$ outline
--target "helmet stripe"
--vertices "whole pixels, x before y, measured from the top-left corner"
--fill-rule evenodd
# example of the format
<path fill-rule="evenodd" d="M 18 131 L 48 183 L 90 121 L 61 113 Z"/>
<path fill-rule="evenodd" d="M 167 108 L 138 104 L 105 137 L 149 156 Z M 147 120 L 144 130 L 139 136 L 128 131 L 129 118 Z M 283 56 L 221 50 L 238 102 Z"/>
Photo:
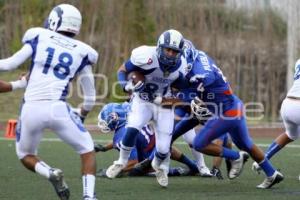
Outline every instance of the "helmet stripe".
<path fill-rule="evenodd" d="M 170 45 L 170 32 L 168 31 L 167 30 L 164 34 L 164 43 L 163 44 L 167 46 Z"/>

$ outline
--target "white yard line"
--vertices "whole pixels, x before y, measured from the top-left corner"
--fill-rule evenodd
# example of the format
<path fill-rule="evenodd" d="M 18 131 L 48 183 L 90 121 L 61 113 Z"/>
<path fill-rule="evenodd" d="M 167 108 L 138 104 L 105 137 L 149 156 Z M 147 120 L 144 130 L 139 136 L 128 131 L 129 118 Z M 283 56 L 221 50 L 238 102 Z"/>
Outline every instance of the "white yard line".
<path fill-rule="evenodd" d="M 61 142 L 61 140 L 57 138 L 44 138 L 43 137 L 42 142 Z M 112 140 L 105 140 L 99 139 L 95 139 L 94 142 L 99 143 L 107 143 L 111 141 Z M 290 144 L 285 147 L 289 148 L 300 148 L 300 145 L 294 144 Z M 5 137 L 0 137 L 0 141 L 14 141 L 14 139 L 4 138 Z M 259 144 L 255 144 L 261 147 L 267 147 L 271 144 L 269 144 L 257 143 Z M 176 145 L 186 145 L 186 143 L 182 141 L 178 141 L 180 142 L 175 142 Z"/>

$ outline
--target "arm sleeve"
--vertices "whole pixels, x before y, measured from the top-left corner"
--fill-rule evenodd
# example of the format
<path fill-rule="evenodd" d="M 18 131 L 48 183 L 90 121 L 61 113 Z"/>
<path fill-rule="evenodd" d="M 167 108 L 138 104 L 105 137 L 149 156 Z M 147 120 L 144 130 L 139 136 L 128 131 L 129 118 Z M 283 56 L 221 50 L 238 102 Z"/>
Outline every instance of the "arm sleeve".
<path fill-rule="evenodd" d="M 126 73 L 125 71 L 118 71 L 118 73 L 117 74 L 119 83 L 124 90 L 125 87 L 127 82 Z"/>
<path fill-rule="evenodd" d="M 88 111 L 92 110 L 96 100 L 96 94 L 94 82 L 94 77 L 92 71 L 92 66 L 90 65 L 88 65 L 80 71 L 79 76 L 79 80 L 83 93 L 84 96 L 83 107 L 84 110 Z"/>
<path fill-rule="evenodd" d="M 126 61 L 124 65 L 125 65 L 126 72 L 129 73 L 133 71 L 139 71 L 140 69 L 138 66 L 134 65 L 132 61 L 130 59 Z"/>
<path fill-rule="evenodd" d="M 127 71 L 118 71 L 118 73 L 117 74 L 119 83 L 123 89 L 123 91 L 125 87 L 127 82 L 127 74 L 133 71 L 137 71 L 140 70 L 139 67 L 133 64 L 130 59 L 128 60 L 124 63 L 125 69 Z"/>
<path fill-rule="evenodd" d="M 21 49 L 12 56 L 8 58 L 0 60 L 0 71 L 7 71 L 15 69 L 21 65 L 23 63 L 31 56 L 33 51 L 30 45 L 29 44 L 25 44 Z"/>

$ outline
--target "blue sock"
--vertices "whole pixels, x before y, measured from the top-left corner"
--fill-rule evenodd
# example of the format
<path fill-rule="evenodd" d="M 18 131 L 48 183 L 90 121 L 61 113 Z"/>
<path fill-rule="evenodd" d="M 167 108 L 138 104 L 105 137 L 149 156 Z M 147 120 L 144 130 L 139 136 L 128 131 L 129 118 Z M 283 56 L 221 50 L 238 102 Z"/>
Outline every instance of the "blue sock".
<path fill-rule="evenodd" d="M 169 168 L 169 170 L 168 175 L 171 176 L 180 176 L 180 174 L 181 174 L 177 168 Z"/>
<path fill-rule="evenodd" d="M 260 164 L 259 162 L 259 166 L 262 168 L 266 175 L 268 177 L 272 176 L 274 174 L 275 170 L 268 159 L 266 157 Z"/>
<path fill-rule="evenodd" d="M 268 159 L 270 159 L 275 154 L 279 151 L 280 151 L 282 147 L 280 146 L 279 145 L 279 144 L 274 141 L 273 142 L 269 147 L 266 152 L 265 155 L 267 158 Z"/>
<path fill-rule="evenodd" d="M 124 136 L 123 135 L 122 144 L 127 147 L 132 147 L 134 146 L 136 142 L 137 136 L 139 134 L 139 130 L 135 128 L 128 127 Z"/>
<path fill-rule="evenodd" d="M 151 154 L 148 159 L 151 160 L 155 159 L 154 158 L 154 156 L 156 152 L 156 148 L 154 148 Z"/>
<path fill-rule="evenodd" d="M 225 147 L 223 147 L 222 152 L 220 156 L 223 157 L 227 159 L 234 160 L 238 159 L 240 157 L 239 152 L 233 150 Z"/>
<path fill-rule="evenodd" d="M 198 172 L 198 168 L 194 161 L 193 161 L 183 154 L 182 155 L 179 159 L 178 161 L 186 165 L 190 168 L 190 170 L 194 172 Z"/>

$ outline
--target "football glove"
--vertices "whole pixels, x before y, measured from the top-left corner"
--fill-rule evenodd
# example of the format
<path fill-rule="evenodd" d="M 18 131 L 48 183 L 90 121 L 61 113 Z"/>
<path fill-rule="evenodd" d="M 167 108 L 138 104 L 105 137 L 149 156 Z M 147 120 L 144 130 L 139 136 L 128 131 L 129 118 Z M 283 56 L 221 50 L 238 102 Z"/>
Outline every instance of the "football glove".
<path fill-rule="evenodd" d="M 162 103 L 163 98 L 161 96 L 157 96 L 157 95 L 145 92 L 140 92 L 139 95 L 140 98 L 145 101 L 159 105 Z"/>
<path fill-rule="evenodd" d="M 127 92 L 137 92 L 141 91 L 144 87 L 144 85 L 145 83 L 141 81 L 139 81 L 135 84 L 134 84 L 132 79 L 128 81 L 127 82 L 124 88 L 124 90 Z"/>
<path fill-rule="evenodd" d="M 71 110 L 79 119 L 80 117 L 81 122 L 84 123 L 86 116 L 83 116 L 81 113 L 81 108 L 71 108 Z"/>
<path fill-rule="evenodd" d="M 95 152 L 106 152 L 107 150 L 103 145 L 99 144 L 95 144 L 94 147 Z"/>
<path fill-rule="evenodd" d="M 212 116 L 212 114 L 206 106 L 204 102 L 198 97 L 196 97 L 192 100 L 191 105 L 191 109 L 193 113 L 196 117 L 198 120 L 202 120 L 206 118 L 206 119 Z"/>

